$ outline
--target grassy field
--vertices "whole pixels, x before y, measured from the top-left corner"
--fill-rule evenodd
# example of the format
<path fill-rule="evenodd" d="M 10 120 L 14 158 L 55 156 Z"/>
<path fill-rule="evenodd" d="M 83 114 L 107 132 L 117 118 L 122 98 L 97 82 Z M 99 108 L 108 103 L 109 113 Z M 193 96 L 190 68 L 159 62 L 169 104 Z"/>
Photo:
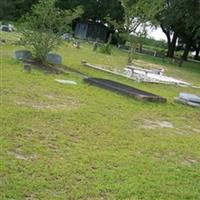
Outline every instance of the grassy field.
<path fill-rule="evenodd" d="M 57 51 L 64 57 L 64 64 L 92 76 L 108 78 L 163 96 L 169 101 L 165 104 L 147 103 L 138 101 L 109 91 L 84 84 L 82 78 L 73 73 L 68 75 L 58 74 L 48 74 L 35 67 L 30 75 L 23 72 L 23 64 L 12 58 L 13 50 L 21 47 L 9 43 L 1 46 L 1 97 L 0 122 L 1 126 L 0 135 L 1 152 L 0 173 L 0 200 L 35 200 L 42 199 L 46 200 L 63 199 L 75 200 L 82 199 L 98 200 L 102 199 L 159 200 L 200 200 L 200 110 L 175 103 L 173 99 L 181 92 L 188 92 L 200 95 L 200 90 L 198 89 L 153 84 L 137 83 L 132 81 L 85 68 L 79 64 L 82 59 L 92 63 L 121 68 L 126 64 L 127 54 L 114 48 L 112 55 L 108 56 L 103 54 L 92 52 L 92 46 L 84 44 L 80 50 L 76 49 L 70 44 L 63 44 Z M 168 74 L 200 86 L 200 64 L 191 62 L 184 63 L 184 67 L 180 68 L 166 59 L 164 63 L 159 59 L 137 54 L 135 62 L 162 65 Z M 57 83 L 54 79 L 67 79 L 76 81 L 78 85 L 64 85 Z M 14 35 L 2 35 L 7 39 L 17 40 Z"/>

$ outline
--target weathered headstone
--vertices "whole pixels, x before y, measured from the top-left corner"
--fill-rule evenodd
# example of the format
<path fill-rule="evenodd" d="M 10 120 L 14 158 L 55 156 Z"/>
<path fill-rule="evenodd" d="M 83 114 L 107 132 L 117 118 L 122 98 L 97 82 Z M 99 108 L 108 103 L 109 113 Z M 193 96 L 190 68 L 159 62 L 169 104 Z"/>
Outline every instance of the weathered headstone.
<path fill-rule="evenodd" d="M 57 54 L 49 53 L 47 56 L 47 62 L 52 64 L 61 65 L 62 63 L 62 57 L 61 56 Z"/>
<path fill-rule="evenodd" d="M 32 53 L 30 51 L 26 50 L 18 50 L 20 51 L 16 51 L 14 52 L 14 56 L 17 60 L 21 60 L 24 61 L 32 59 Z"/>

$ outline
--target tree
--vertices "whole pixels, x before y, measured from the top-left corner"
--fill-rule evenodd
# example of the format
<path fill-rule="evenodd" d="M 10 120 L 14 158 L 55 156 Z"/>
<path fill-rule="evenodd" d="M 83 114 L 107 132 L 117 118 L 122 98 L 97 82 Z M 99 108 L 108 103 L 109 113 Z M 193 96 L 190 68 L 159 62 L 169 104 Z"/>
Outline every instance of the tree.
<path fill-rule="evenodd" d="M 127 39 L 131 44 L 131 49 L 128 56 L 128 64 L 132 64 L 132 55 L 135 48 L 135 46 L 138 41 L 135 41 L 135 38 L 138 38 L 145 37 L 146 33 L 146 27 L 150 25 L 150 22 L 154 23 L 155 15 L 159 12 L 162 7 L 163 1 L 161 0 L 121 0 L 122 5 L 124 9 L 125 17 L 125 34 L 127 38 Z M 137 36 L 138 37 L 132 37 L 131 35 L 133 34 Z"/>
<path fill-rule="evenodd" d="M 94 21 L 100 21 L 104 23 L 107 23 L 106 17 L 108 16 L 113 20 L 117 20 L 118 22 L 123 20 L 124 14 L 123 9 L 119 1 L 117 0 L 73 0 L 58 0 L 57 2 L 57 6 L 62 9 L 71 9 L 75 7 L 80 5 L 83 7 L 84 11 L 82 18 L 84 20 L 91 19 Z"/>
<path fill-rule="evenodd" d="M 161 11 L 156 17 L 157 21 L 159 22 L 161 27 L 167 38 L 168 45 L 168 49 L 167 56 L 170 57 L 174 57 L 174 54 L 176 46 L 177 39 L 180 38 L 185 44 L 185 48 L 184 53 L 182 57 L 185 61 L 186 60 L 192 44 L 199 27 L 200 23 L 200 10 L 199 1 L 197 0 L 190 0 L 192 1 L 184 0 L 165 0 L 165 3 L 162 10 Z"/>
<path fill-rule="evenodd" d="M 16 21 L 23 15 L 29 11 L 31 6 L 34 4 L 35 4 L 39 1 L 37 0 L 1 0 L 0 3 L 0 20 L 3 21 Z"/>
<path fill-rule="evenodd" d="M 163 32 L 166 35 L 168 47 L 167 56 L 173 58 L 176 46 L 176 44 L 178 37 L 176 28 L 178 23 L 179 18 L 177 14 L 179 11 L 176 6 L 176 2 L 181 1 L 179 0 L 165 0 L 165 5 L 164 3 L 163 8 L 156 16 L 156 20 L 158 21 Z"/>
<path fill-rule="evenodd" d="M 194 43 L 193 46 L 194 51 L 195 49 L 195 54 L 194 58 L 195 60 L 199 60 L 200 48 L 200 30 L 199 33 L 198 33 Z"/>
<path fill-rule="evenodd" d="M 200 1 L 195 0 L 191 0 L 189 3 L 187 0 L 182 0 L 182 4 L 176 6 L 179 8 L 179 12 L 181 9 L 180 15 L 180 19 L 178 27 L 177 25 L 179 39 L 180 38 L 181 38 L 185 44 L 184 52 L 182 56 L 183 61 L 184 60 L 187 60 L 188 55 L 190 50 L 191 50 L 192 45 L 196 42 L 199 35 L 200 29 Z"/>
<path fill-rule="evenodd" d="M 32 48 L 34 53 L 37 60 L 44 63 L 46 60 L 47 54 L 61 43 L 61 34 L 66 31 L 70 31 L 70 25 L 73 19 L 79 17 L 83 10 L 79 7 L 74 11 L 68 10 L 64 11 L 59 9 L 55 7 L 55 0 L 39 0 L 39 3 L 33 6 L 30 14 L 26 14 L 22 19 L 22 31 L 23 37 L 21 41 L 22 44 L 28 46 Z"/>

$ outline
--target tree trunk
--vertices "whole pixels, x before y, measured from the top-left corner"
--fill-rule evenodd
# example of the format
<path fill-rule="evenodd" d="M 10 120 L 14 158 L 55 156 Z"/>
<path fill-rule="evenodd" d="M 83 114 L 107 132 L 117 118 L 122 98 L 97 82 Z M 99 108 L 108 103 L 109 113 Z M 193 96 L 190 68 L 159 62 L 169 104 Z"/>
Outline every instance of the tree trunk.
<path fill-rule="evenodd" d="M 175 49 L 176 47 L 177 35 L 175 32 L 171 41 L 168 41 L 168 46 L 167 57 L 173 58 L 174 56 Z"/>
<path fill-rule="evenodd" d="M 174 32 L 173 37 L 171 40 L 170 30 L 166 28 L 161 24 L 161 28 L 165 35 L 166 35 L 167 39 L 168 46 L 167 57 L 173 58 L 174 56 L 175 48 L 176 46 L 177 36 L 176 32 Z"/>
<path fill-rule="evenodd" d="M 132 44 L 128 55 L 128 65 L 132 65 L 133 55 L 134 49 Z"/>
<path fill-rule="evenodd" d="M 196 60 L 198 60 L 199 59 L 200 47 L 195 50 L 196 52 L 194 58 Z"/>
<path fill-rule="evenodd" d="M 111 33 L 110 32 L 109 37 L 107 43 L 108 44 L 110 44 L 112 40 L 113 34 Z"/>
<path fill-rule="evenodd" d="M 143 45 L 140 41 L 139 46 L 139 52 L 142 53 L 143 49 Z"/>
<path fill-rule="evenodd" d="M 191 47 L 191 43 L 187 43 L 183 54 L 182 57 L 183 60 L 186 61 L 187 61 L 188 57 Z"/>

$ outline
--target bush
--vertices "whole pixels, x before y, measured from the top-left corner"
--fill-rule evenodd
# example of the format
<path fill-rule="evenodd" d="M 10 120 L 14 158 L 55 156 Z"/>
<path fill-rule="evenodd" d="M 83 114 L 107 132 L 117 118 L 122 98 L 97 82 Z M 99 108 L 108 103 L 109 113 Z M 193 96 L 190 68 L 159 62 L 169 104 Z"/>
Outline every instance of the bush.
<path fill-rule="evenodd" d="M 47 54 L 60 44 L 62 41 L 61 35 L 64 32 L 70 31 L 72 20 L 78 17 L 82 12 L 81 8 L 76 9 L 74 12 L 70 11 L 64 11 L 59 9 L 55 7 L 55 0 L 39 0 L 39 3 L 33 6 L 31 13 L 24 16 L 21 20 L 21 24 L 23 37 L 21 41 L 22 45 L 31 47 L 36 59 L 41 62 L 45 63 L 47 58 Z"/>
<path fill-rule="evenodd" d="M 107 43 L 108 44 L 103 44 L 100 48 L 100 52 L 106 54 L 110 55 L 112 51 L 112 49 L 111 45 Z"/>

